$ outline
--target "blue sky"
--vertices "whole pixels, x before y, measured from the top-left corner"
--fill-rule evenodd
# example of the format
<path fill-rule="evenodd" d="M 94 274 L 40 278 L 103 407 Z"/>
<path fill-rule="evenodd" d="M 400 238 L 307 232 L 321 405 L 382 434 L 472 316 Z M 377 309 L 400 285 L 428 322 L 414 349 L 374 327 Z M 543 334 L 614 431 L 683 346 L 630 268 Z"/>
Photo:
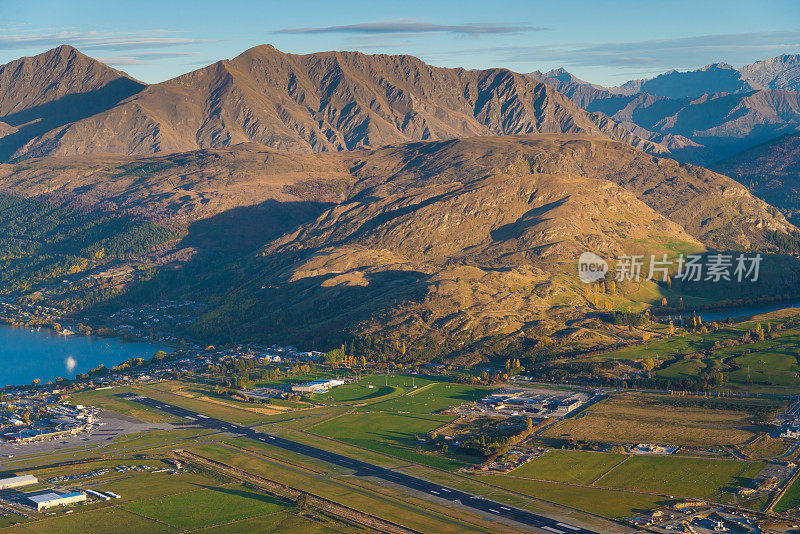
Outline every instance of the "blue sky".
<path fill-rule="evenodd" d="M 800 53 L 800 0 L 696 0 L 690 1 L 618 0 L 572 1 L 566 0 L 492 1 L 320 1 L 158 0 L 0 0 L 0 65 L 24 55 L 35 55 L 65 42 L 144 81 L 155 83 L 222 59 L 232 58 L 253 45 L 268 43 L 287 53 L 307 53 L 326 50 L 358 50 L 366 53 L 411 54 L 437 66 L 475 68 L 503 67 L 522 72 L 564 67 L 585 80 L 613 86 L 633 78 L 653 76 L 671 68 L 686 70 L 721 61 L 738 66 L 784 53 Z"/>

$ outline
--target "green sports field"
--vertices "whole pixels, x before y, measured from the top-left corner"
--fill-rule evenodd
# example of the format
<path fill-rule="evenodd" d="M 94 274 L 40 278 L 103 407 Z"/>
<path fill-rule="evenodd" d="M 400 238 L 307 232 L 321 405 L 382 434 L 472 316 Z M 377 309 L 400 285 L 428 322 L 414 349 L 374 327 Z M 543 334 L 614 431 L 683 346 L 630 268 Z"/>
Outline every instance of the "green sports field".
<path fill-rule="evenodd" d="M 766 463 L 671 456 L 623 455 L 581 451 L 552 451 L 509 473 L 513 477 L 544 480 L 614 489 L 641 491 L 658 495 L 669 495 L 717 500 L 723 500 L 731 497 L 733 492 L 744 486 L 748 486 L 754 477 L 765 467 Z"/>
<path fill-rule="evenodd" d="M 627 459 L 626 455 L 576 451 L 553 450 L 540 457 L 533 460 L 514 470 L 511 475 L 527 478 L 579 484 L 591 484 L 603 475 Z"/>
<path fill-rule="evenodd" d="M 494 389 L 470 385 L 439 382 L 425 385 L 414 390 L 409 390 L 405 395 L 370 405 L 368 409 L 389 412 L 406 412 L 418 414 L 431 414 L 460 405 L 473 402 L 489 394 Z"/>

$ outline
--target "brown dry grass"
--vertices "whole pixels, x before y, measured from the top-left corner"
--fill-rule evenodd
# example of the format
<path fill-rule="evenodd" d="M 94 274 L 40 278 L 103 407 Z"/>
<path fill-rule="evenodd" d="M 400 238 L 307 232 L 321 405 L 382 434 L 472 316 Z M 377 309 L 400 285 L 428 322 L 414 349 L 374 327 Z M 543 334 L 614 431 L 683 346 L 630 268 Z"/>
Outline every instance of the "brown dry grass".
<path fill-rule="evenodd" d="M 186 385 L 182 383 L 170 382 L 166 382 L 150 387 L 157 390 L 187 398 L 230 408 L 249 411 L 255 413 L 267 415 L 275 415 L 291 409 L 287 407 L 274 405 L 250 405 L 245 403 L 239 402 L 234 403 L 212 398 L 187 389 Z M 195 386 L 191 384 L 190 388 Z"/>
<path fill-rule="evenodd" d="M 641 394 L 622 394 L 611 398 L 589 409 L 583 417 L 563 420 L 543 432 L 542 437 L 588 441 L 597 441 L 616 444 L 635 443 L 654 443 L 676 445 L 701 446 L 740 445 L 757 435 L 748 420 L 753 416 L 747 412 L 686 407 L 676 407 L 645 402 L 646 397 Z"/>

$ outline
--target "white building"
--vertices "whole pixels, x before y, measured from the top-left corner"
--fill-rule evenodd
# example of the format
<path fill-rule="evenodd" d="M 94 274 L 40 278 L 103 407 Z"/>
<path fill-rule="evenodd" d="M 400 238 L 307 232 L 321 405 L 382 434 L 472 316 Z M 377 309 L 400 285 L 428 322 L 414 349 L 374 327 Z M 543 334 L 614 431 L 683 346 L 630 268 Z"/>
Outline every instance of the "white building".
<path fill-rule="evenodd" d="M 30 475 L 26 475 L 22 476 L 19 476 L 1 479 L 0 480 L 0 490 L 16 488 L 36 484 L 38 483 L 38 479 L 34 476 Z"/>
<path fill-rule="evenodd" d="M 323 393 L 334 387 L 341 385 L 345 383 L 343 380 L 330 379 L 328 380 L 318 380 L 296 385 L 292 387 L 292 391 L 296 393 Z"/>
<path fill-rule="evenodd" d="M 73 492 L 61 494 L 53 492 L 47 492 L 49 493 L 37 494 L 26 497 L 37 506 L 37 510 L 47 509 L 56 506 L 66 505 L 84 501 L 87 499 L 86 494 L 82 492 Z"/>

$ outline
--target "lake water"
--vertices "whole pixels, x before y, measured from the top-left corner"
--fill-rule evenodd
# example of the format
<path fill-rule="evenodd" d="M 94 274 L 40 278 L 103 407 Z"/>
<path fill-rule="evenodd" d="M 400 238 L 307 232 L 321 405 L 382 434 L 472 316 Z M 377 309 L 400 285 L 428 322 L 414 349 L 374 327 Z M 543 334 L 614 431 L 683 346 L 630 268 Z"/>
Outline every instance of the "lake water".
<path fill-rule="evenodd" d="M 43 328 L 38 331 L 24 328 L 0 325 L 0 386 L 30 384 L 36 377 L 46 382 L 57 377 L 74 378 L 76 374 L 83 373 L 96 367 L 102 363 L 107 367 L 115 366 L 128 359 L 137 357 L 151 358 L 157 350 L 169 350 L 164 347 L 147 343 L 127 342 L 114 338 L 103 338 L 96 336 L 59 335 L 48 329 Z"/>
<path fill-rule="evenodd" d="M 762 314 L 789 308 L 800 308 L 800 302 L 793 302 L 789 303 L 778 303 L 770 305 L 764 305 L 747 307 L 724 309 L 720 311 L 716 312 L 709 310 L 701 310 L 696 312 L 702 319 L 704 323 L 716 321 L 723 321 L 728 318 L 734 319 L 753 315 Z M 691 312 L 688 313 L 684 312 L 683 316 L 691 316 Z"/>

